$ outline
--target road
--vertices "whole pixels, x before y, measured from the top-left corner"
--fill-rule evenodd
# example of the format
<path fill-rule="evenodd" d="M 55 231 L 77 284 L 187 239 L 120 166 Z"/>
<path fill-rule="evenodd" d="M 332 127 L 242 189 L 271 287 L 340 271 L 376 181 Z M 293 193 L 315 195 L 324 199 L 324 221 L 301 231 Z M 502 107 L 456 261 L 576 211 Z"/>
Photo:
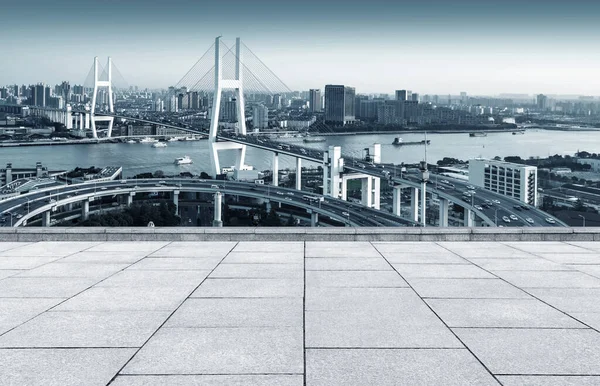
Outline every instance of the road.
<path fill-rule="evenodd" d="M 1 226 L 21 225 L 22 221 L 55 207 L 80 202 L 84 200 L 107 196 L 125 195 L 148 192 L 197 192 L 214 193 L 218 191 L 228 195 L 237 195 L 256 198 L 261 198 L 315 212 L 339 222 L 353 226 L 414 226 L 418 224 L 391 214 L 337 199 L 306 193 L 291 189 L 239 182 L 215 180 L 184 179 L 180 178 L 170 179 L 159 179 L 121 180 L 93 183 L 89 183 L 63 186 L 31 192 L 11 199 L 0 202 L 0 212 L 4 221 L 0 223 Z"/>

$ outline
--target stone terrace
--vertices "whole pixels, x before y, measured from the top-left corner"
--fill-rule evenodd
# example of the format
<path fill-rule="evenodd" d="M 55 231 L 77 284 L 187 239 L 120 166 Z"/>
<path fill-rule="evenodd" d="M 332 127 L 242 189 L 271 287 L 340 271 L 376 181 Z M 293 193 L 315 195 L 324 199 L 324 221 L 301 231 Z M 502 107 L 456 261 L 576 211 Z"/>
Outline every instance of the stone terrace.
<path fill-rule="evenodd" d="M 505 242 L 322 242 L 314 241 L 270 242 L 227 241 L 185 242 L 155 241 L 133 242 L 94 241 L 56 242 L 0 242 L 0 385 L 422 385 L 600 385 L 600 242 L 589 241 Z"/>

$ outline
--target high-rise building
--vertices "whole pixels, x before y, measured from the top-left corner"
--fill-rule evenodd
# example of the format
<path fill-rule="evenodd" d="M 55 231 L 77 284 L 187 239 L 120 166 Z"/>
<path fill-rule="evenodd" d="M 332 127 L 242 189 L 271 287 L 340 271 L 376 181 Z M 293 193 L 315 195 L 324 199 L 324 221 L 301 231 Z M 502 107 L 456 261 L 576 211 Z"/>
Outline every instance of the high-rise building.
<path fill-rule="evenodd" d="M 419 95 L 418 93 L 412 93 L 411 98 L 411 100 L 414 102 L 418 102 L 416 103 L 420 102 Z"/>
<path fill-rule="evenodd" d="M 325 90 L 325 121 L 331 123 L 344 125 L 355 120 L 355 89 L 351 87 L 347 87 L 343 85 L 326 85 Z"/>
<path fill-rule="evenodd" d="M 546 110 L 548 107 L 548 97 L 542 94 L 538 94 L 536 100 L 538 109 L 542 110 Z"/>
<path fill-rule="evenodd" d="M 276 94 L 274 95 L 273 96 L 273 108 L 277 110 L 282 108 L 282 98 L 280 94 Z"/>
<path fill-rule="evenodd" d="M 43 83 L 40 83 L 32 87 L 32 95 L 33 99 L 32 101 L 32 105 L 36 106 L 45 107 L 46 105 L 46 94 L 45 87 Z"/>
<path fill-rule="evenodd" d="M 255 128 L 260 129 L 264 129 L 268 127 L 268 108 L 263 105 L 255 105 L 253 108 L 253 124 Z"/>
<path fill-rule="evenodd" d="M 533 206 L 537 206 L 537 167 L 492 160 L 482 159 L 471 159 L 469 162 L 469 181 L 474 185 L 482 187 L 487 190 L 505 195 L 529 204 Z"/>
<path fill-rule="evenodd" d="M 310 89 L 309 94 L 309 108 L 311 112 L 320 112 L 322 111 L 321 96 L 321 90 L 319 89 Z"/>
<path fill-rule="evenodd" d="M 221 118 L 219 118 L 223 121 L 229 122 L 233 122 L 237 121 L 237 104 L 235 99 L 231 98 L 229 100 L 222 102 L 221 107 Z"/>
<path fill-rule="evenodd" d="M 396 100 L 399 101 L 404 101 L 411 100 L 411 96 L 412 92 L 409 90 L 396 90 L 395 94 L 396 96 Z"/>

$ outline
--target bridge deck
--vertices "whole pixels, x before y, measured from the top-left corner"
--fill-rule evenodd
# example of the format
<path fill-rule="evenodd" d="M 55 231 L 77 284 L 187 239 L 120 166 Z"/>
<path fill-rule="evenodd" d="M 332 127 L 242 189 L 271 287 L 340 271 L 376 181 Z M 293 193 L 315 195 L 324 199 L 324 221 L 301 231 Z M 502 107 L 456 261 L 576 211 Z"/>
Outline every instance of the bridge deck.
<path fill-rule="evenodd" d="M 597 384 L 600 380 L 600 242 L 510 242 L 506 243 L 444 242 L 391 243 L 377 242 L 165 242 L 81 242 L 0 243 L 0 310 L 0 380 L 9 384 L 81 385 L 161 385 L 165 384 L 322 385 L 454 385 Z"/>

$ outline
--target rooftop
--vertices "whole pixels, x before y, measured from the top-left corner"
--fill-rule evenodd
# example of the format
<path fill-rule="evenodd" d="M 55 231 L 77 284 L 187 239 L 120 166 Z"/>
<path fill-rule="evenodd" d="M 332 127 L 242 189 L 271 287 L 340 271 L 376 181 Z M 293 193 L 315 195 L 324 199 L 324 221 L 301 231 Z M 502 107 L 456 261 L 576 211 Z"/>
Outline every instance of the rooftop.
<path fill-rule="evenodd" d="M 423 385 L 529 385 L 600 384 L 600 241 L 516 241 L 396 242 L 372 241 L 163 241 L 72 241 L 0 242 L 0 384 L 87 385 L 222 385 Z"/>

